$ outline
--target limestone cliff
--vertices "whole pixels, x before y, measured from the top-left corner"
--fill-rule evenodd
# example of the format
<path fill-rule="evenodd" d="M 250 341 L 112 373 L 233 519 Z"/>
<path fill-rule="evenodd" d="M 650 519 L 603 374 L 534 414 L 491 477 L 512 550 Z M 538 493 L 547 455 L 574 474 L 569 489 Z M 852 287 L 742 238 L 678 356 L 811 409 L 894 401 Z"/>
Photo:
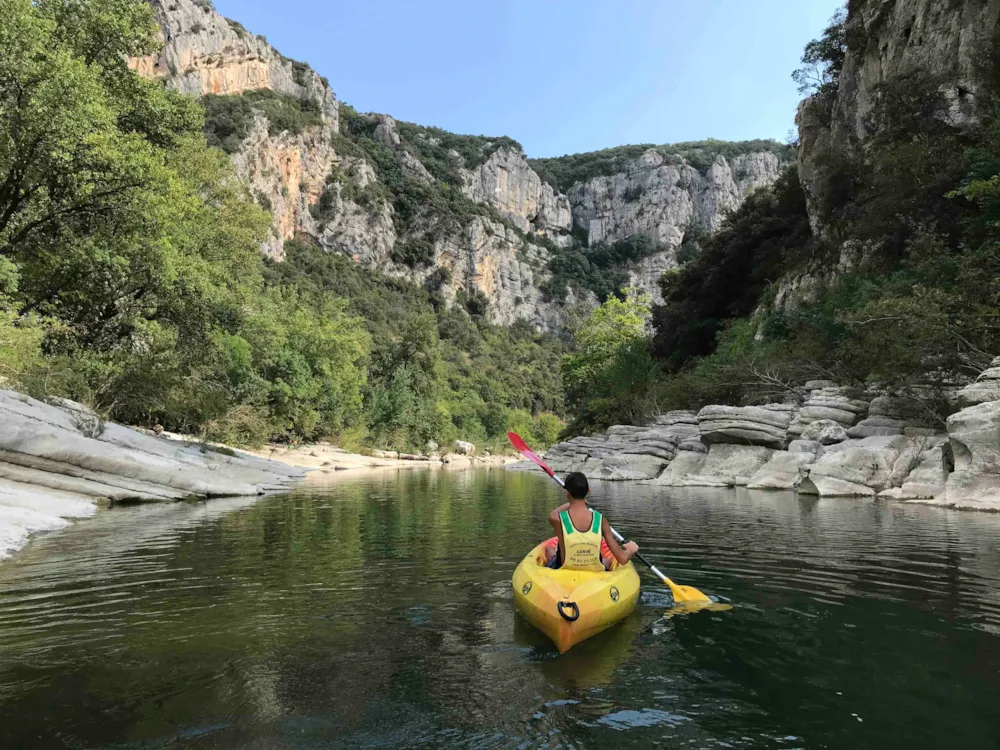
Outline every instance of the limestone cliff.
<path fill-rule="evenodd" d="M 656 282 L 665 270 L 677 266 L 677 250 L 692 227 L 711 232 L 717 229 L 726 213 L 739 207 L 750 192 L 774 182 L 787 165 L 771 152 L 748 153 L 734 157 L 731 163 L 720 154 L 703 174 L 679 156 L 666 156 L 658 149 L 649 149 L 621 172 L 598 176 L 573 186 L 569 191 L 574 226 L 586 233 L 589 243 L 611 242 L 645 234 L 664 250 L 643 261 L 634 276 L 641 286 L 656 292 Z"/>
<path fill-rule="evenodd" d="M 254 36 L 237 22 L 225 18 L 213 10 L 208 0 L 149 0 L 162 30 L 163 46 L 159 56 L 132 60 L 133 67 L 146 76 L 163 79 L 172 87 L 184 93 L 200 96 L 207 94 L 231 95 L 253 90 L 267 89 L 293 97 L 311 99 L 320 104 L 324 117 L 336 132 L 339 111 L 336 98 L 327 81 L 306 65 L 284 57 L 261 36 Z"/>
<path fill-rule="evenodd" d="M 950 108 L 949 117 L 957 124 L 973 120 L 977 114 L 978 83 L 976 69 L 987 53 L 1000 17 L 1000 0 L 857 0 L 850 3 L 846 26 L 847 51 L 833 100 L 816 97 L 805 100 L 800 106 L 797 119 L 800 137 L 799 162 L 801 177 L 808 196 L 814 200 L 821 191 L 824 155 L 846 144 L 863 140 L 866 135 L 866 118 L 876 101 L 879 87 L 891 79 L 918 71 L 938 80 Z M 821 232 L 825 230 L 818 215 L 812 215 L 813 227 Z"/>
<path fill-rule="evenodd" d="M 523 153 L 512 149 L 504 148 L 498 150 L 473 171 L 463 170 L 464 183 L 463 192 L 477 202 L 491 205 L 523 232 L 534 231 L 544 234 L 550 233 L 556 235 L 569 232 L 572 218 L 570 202 L 566 196 L 558 193 L 532 170 Z"/>
<path fill-rule="evenodd" d="M 692 226 L 710 231 L 755 188 L 772 183 L 786 165 L 775 153 L 745 151 L 728 159 L 721 155 L 697 169 L 667 147 L 657 147 L 615 171 L 559 188 L 541 177 L 512 139 L 462 136 L 393 120 L 389 115 L 362 115 L 341 107 L 326 80 L 305 64 L 290 60 L 235 21 L 223 18 L 204 0 L 149 0 L 162 27 L 163 47 L 158 56 L 131 61 L 136 70 L 194 96 L 218 95 L 217 106 L 255 113 L 228 151 L 255 198 L 273 214 L 273 225 L 262 252 L 280 261 L 287 241 L 300 238 L 391 275 L 403 276 L 434 289 L 448 302 L 477 291 L 487 298 L 489 319 L 502 325 L 524 319 L 543 329 L 557 329 L 565 306 L 581 301 L 594 304 L 593 292 L 570 288 L 568 298 L 556 302 L 546 293 L 551 253 L 578 246 L 582 236 L 594 244 L 647 235 L 663 249 L 630 268 L 634 281 L 655 292 L 662 271 L 677 266 L 676 251 Z M 254 92 L 272 92 L 283 104 L 320 114 L 295 130 L 278 130 Z"/>

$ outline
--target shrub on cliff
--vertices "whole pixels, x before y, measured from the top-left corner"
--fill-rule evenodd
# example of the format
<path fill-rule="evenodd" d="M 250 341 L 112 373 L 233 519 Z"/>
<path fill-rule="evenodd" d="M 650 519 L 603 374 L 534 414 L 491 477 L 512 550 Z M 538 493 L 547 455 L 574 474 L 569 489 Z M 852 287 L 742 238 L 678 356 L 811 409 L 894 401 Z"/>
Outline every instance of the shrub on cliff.
<path fill-rule="evenodd" d="M 671 371 L 678 371 L 693 358 L 711 354 L 716 345 L 716 338 L 728 320 L 748 316 L 758 305 L 766 288 L 804 256 L 808 257 L 813 243 L 804 195 L 793 165 L 772 187 L 753 193 L 739 209 L 727 218 L 716 234 L 700 239 L 701 252 L 679 270 L 666 273 L 660 283 L 664 302 L 653 310 L 653 322 L 656 332 L 653 342 L 653 352 Z"/>
<path fill-rule="evenodd" d="M 307 128 L 321 125 L 323 121 L 318 104 L 314 101 L 306 98 L 300 99 L 268 90 L 257 90 L 235 95 L 206 95 L 201 99 L 205 112 L 204 131 L 209 144 L 232 154 L 239 150 L 240 146 L 251 130 L 255 117 L 259 114 L 267 118 L 269 135 L 275 136 L 285 132 L 300 134 Z"/>

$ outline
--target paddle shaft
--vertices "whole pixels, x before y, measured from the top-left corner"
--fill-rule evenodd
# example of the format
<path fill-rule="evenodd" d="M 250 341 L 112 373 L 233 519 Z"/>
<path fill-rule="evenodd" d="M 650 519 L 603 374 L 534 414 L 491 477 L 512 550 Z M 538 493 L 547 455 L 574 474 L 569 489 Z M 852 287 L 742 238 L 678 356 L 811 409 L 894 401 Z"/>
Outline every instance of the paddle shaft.
<path fill-rule="evenodd" d="M 661 580 L 665 581 L 670 580 L 638 551 L 633 555 L 650 568 Z M 619 542 L 624 543 L 626 539 L 609 524 L 609 527 L 613 535 Z M 549 474 L 561 487 L 565 488 L 565 482 L 553 472 Z"/>

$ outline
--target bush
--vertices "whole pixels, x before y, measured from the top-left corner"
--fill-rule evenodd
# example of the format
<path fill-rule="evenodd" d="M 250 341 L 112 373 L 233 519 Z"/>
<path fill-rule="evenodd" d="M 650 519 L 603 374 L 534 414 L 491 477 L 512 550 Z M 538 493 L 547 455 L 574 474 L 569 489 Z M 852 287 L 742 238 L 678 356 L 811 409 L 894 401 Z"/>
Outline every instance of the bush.
<path fill-rule="evenodd" d="M 393 261 L 415 269 L 424 268 L 432 264 L 435 258 L 435 251 L 433 243 L 422 237 L 413 237 L 403 241 L 396 242 L 390 255 Z"/>
<path fill-rule="evenodd" d="M 268 90 L 258 90 L 236 95 L 206 95 L 201 99 L 205 110 L 205 134 L 209 145 L 220 148 L 230 154 L 236 152 L 249 133 L 257 113 L 267 117 L 269 134 L 275 136 L 287 131 L 293 134 L 300 134 L 307 128 L 322 125 L 323 121 L 318 103 L 310 99 L 299 99 Z"/>
<path fill-rule="evenodd" d="M 570 286 L 577 290 L 593 292 L 602 303 L 612 296 L 621 295 L 623 288 L 629 284 L 631 270 L 636 267 L 637 262 L 664 250 L 642 234 L 612 243 L 599 243 L 591 247 L 581 247 L 577 245 L 565 249 L 559 248 L 552 249 L 548 267 L 550 277 L 544 288 L 551 297 L 560 301 L 565 301 Z"/>

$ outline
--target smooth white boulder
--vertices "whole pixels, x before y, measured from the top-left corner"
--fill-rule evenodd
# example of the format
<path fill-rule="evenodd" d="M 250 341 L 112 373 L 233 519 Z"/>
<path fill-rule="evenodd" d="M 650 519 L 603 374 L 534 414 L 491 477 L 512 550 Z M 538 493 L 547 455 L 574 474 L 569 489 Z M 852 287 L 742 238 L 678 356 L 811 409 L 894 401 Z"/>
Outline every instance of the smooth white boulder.
<path fill-rule="evenodd" d="M 816 461 L 815 454 L 807 452 L 798 452 L 780 451 L 774 453 L 770 460 L 755 473 L 747 485 L 748 489 L 779 490 L 788 490 L 797 488 L 808 476 L 807 467 Z"/>
<path fill-rule="evenodd" d="M 48 404 L 9 390 L 0 390 L 0 558 L 23 546 L 31 533 L 65 527 L 67 518 L 85 517 L 95 512 L 96 502 L 132 500 L 157 501 L 224 496 L 253 495 L 284 488 L 305 473 L 298 469 L 226 449 L 174 441 L 104 421 L 81 404 L 60 399 Z"/>
<path fill-rule="evenodd" d="M 954 470 L 947 479 L 945 500 L 948 504 L 958 507 L 978 509 L 1000 510 L 1000 401 L 993 401 L 966 408 L 950 416 L 947 421 L 950 447 L 954 458 Z"/>

